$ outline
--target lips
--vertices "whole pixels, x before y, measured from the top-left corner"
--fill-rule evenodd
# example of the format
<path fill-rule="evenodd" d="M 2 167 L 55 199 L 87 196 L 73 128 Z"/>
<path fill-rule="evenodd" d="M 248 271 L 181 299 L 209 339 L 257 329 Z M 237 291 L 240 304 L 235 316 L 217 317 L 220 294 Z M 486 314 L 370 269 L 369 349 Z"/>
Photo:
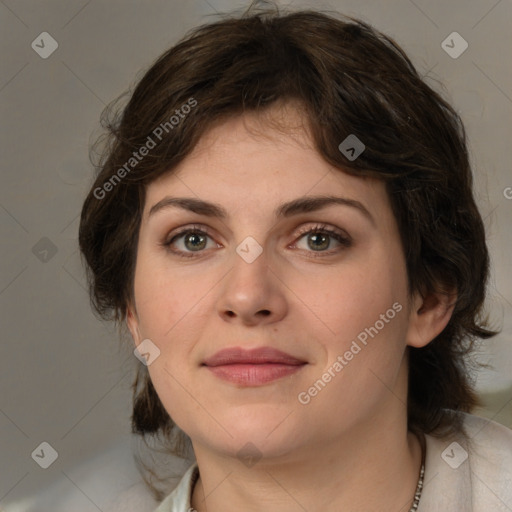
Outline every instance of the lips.
<path fill-rule="evenodd" d="M 224 380 L 229 381 L 243 387 L 259 386 L 267 383 L 293 374 L 299 371 L 307 362 L 286 353 L 270 347 L 265 347 L 249 350 L 236 347 L 221 350 L 204 361 L 203 365 L 217 377 Z"/>
<path fill-rule="evenodd" d="M 223 349 L 204 361 L 204 365 L 212 367 L 235 364 L 280 364 L 298 366 L 306 362 L 286 353 L 270 347 L 265 347 L 249 350 L 238 347 L 233 348 Z"/>

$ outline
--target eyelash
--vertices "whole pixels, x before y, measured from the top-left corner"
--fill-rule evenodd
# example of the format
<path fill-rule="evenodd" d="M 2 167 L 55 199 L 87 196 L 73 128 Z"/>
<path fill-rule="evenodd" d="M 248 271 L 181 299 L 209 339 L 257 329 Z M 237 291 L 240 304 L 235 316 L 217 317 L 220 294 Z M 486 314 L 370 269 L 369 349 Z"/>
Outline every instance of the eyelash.
<path fill-rule="evenodd" d="M 197 225 L 192 225 L 186 227 L 174 234 L 171 238 L 166 240 L 160 244 L 173 254 L 183 258 L 192 258 L 197 257 L 196 254 L 205 251 L 198 251 L 182 252 L 171 249 L 171 245 L 179 238 L 184 235 L 191 233 L 198 234 L 212 238 L 208 230 L 201 226 Z M 344 235 L 324 224 L 318 224 L 312 227 L 305 228 L 299 231 L 297 240 L 299 240 L 308 234 L 313 233 L 323 234 L 333 238 L 340 243 L 342 247 L 347 248 L 352 245 L 352 240 L 348 235 Z M 309 257 L 313 258 L 329 256 L 334 254 L 340 248 L 328 251 L 305 251 L 312 254 Z"/>
<path fill-rule="evenodd" d="M 306 235 L 312 233 L 317 233 L 327 235 L 339 242 L 341 248 L 347 248 L 352 245 L 352 241 L 348 234 L 343 235 L 337 230 L 330 228 L 325 224 L 318 224 L 312 227 L 307 227 L 300 230 L 298 234 L 299 235 L 297 241 L 304 237 Z M 308 257 L 315 258 L 329 256 L 331 256 L 339 251 L 340 247 L 333 249 L 326 251 L 305 251 L 310 254 Z"/>
<path fill-rule="evenodd" d="M 177 239 L 186 234 L 193 233 L 207 236 L 212 237 L 208 231 L 201 226 L 195 225 L 190 225 L 192 226 L 187 226 L 175 233 L 170 239 L 166 239 L 161 245 L 165 247 L 168 250 L 174 255 L 184 258 L 193 258 L 198 256 L 193 252 L 185 252 L 185 253 L 171 249 L 172 243 Z M 199 253 L 204 251 L 198 251 Z"/>

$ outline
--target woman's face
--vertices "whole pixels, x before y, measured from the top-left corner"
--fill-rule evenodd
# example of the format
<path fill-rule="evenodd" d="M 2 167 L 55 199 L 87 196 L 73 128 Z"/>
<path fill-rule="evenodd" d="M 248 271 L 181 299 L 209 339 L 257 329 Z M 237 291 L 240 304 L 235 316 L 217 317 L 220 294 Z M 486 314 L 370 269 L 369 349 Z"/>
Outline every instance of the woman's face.
<path fill-rule="evenodd" d="M 161 352 L 148 367 L 153 384 L 168 413 L 195 444 L 233 457 L 248 442 L 264 455 L 277 456 L 333 440 L 350 431 L 376 424 L 375 420 L 404 409 L 407 374 L 404 352 L 411 327 L 405 262 L 398 231 L 383 182 L 348 175 L 325 162 L 311 144 L 306 132 L 297 130 L 293 136 L 277 131 L 253 114 L 229 120 L 211 130 L 172 174 L 167 174 L 148 186 L 140 232 L 134 287 L 135 306 L 127 321 L 137 344 L 148 338 Z M 289 121 L 299 125 L 298 114 L 288 109 Z M 213 357 L 224 349 L 233 349 L 232 353 Z"/>

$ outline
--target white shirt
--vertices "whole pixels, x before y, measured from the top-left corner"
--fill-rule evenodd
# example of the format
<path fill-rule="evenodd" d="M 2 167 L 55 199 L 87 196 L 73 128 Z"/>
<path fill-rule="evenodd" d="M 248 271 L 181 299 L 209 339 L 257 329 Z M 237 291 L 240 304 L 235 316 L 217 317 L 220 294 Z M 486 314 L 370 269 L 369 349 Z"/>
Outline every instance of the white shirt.
<path fill-rule="evenodd" d="M 465 430 L 468 435 L 468 441 L 461 435 L 454 440 L 445 440 L 426 435 L 426 452 L 424 484 L 419 506 L 417 512 L 512 512 L 512 431 L 498 423 L 468 414 L 463 414 Z M 199 474 L 196 462 L 187 471 L 174 491 L 164 499 L 154 512 L 193 512 L 190 502 L 192 491 Z"/>

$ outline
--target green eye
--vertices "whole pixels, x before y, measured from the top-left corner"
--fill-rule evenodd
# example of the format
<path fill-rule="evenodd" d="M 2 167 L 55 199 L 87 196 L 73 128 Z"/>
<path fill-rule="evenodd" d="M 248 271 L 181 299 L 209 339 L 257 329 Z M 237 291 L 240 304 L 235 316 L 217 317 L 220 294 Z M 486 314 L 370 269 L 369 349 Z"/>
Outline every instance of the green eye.
<path fill-rule="evenodd" d="M 218 247 L 218 246 L 208 234 L 204 230 L 196 228 L 188 228 L 176 234 L 169 240 L 162 244 L 170 250 L 174 254 L 185 257 L 193 257 L 195 253 L 199 253 L 206 249 Z"/>
<path fill-rule="evenodd" d="M 331 241 L 330 236 L 323 233 L 311 233 L 306 236 L 308 236 L 307 241 L 309 248 L 316 251 L 321 250 L 328 249 Z"/>
<path fill-rule="evenodd" d="M 325 252 L 329 254 L 333 251 L 335 251 L 341 247 L 349 247 L 352 243 L 350 238 L 348 236 L 344 236 L 340 233 L 331 229 L 323 227 L 315 227 L 308 230 L 302 234 L 299 240 L 296 244 L 297 248 L 311 252 L 323 253 Z M 338 247 L 332 248 L 333 243 Z"/>
<path fill-rule="evenodd" d="M 198 251 L 205 248 L 207 244 L 207 236 L 205 236 L 196 232 L 189 232 L 184 235 L 184 244 L 186 248 L 192 251 Z"/>

